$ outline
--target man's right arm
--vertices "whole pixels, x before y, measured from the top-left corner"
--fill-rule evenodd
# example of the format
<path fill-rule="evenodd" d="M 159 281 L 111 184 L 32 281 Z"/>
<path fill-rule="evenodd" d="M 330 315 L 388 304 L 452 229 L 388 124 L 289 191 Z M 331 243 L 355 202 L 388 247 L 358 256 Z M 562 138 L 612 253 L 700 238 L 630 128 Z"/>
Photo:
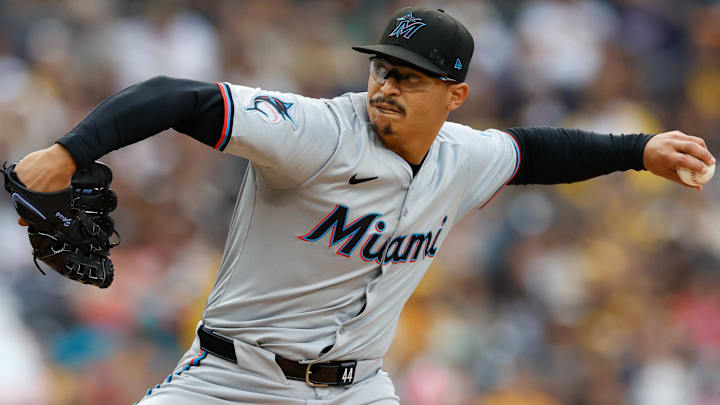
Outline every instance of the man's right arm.
<path fill-rule="evenodd" d="M 344 110 L 332 107 L 332 101 L 223 83 L 206 83 L 160 76 L 130 87 L 106 99 L 71 131 L 50 148 L 31 153 L 19 162 L 15 169 L 20 179 L 33 190 L 47 192 L 60 190 L 68 186 L 76 165 L 82 167 L 112 151 L 147 138 L 168 128 L 172 128 L 216 149 L 251 160 L 268 186 L 277 189 L 298 186 L 314 176 L 328 162 L 339 142 L 340 122 L 338 117 Z"/>
<path fill-rule="evenodd" d="M 78 167 L 83 167 L 112 151 L 147 138 L 169 128 L 173 128 L 194 138 L 201 142 L 214 147 L 222 135 L 225 110 L 223 94 L 218 84 L 160 76 L 132 86 L 107 98 L 71 131 L 51 147 L 31 153 L 22 159 L 14 169 L 19 179 L 30 189 L 42 192 L 53 192 L 69 187 L 71 178 Z"/>
<path fill-rule="evenodd" d="M 223 96 L 218 84 L 159 76 L 130 87 L 106 99 L 72 130 L 56 142 L 68 150 L 79 167 L 83 167 L 112 151 L 145 139 L 162 131 L 171 128 L 188 135 L 212 147 L 216 144 L 221 135 L 224 112 Z"/>
<path fill-rule="evenodd" d="M 23 158 L 14 169 L 17 176 L 31 191 L 52 192 L 70 187 L 70 181 L 77 168 L 85 166 L 111 151 L 142 140 L 169 128 L 173 128 L 211 146 L 215 146 L 221 135 L 225 110 L 222 92 L 218 84 L 160 76 L 135 85 L 109 97 L 98 106 L 70 132 L 50 147 L 31 153 Z"/>
<path fill-rule="evenodd" d="M 68 188 L 78 166 L 83 167 L 111 151 L 147 138 L 169 128 L 173 128 L 215 148 L 223 133 L 225 106 L 221 84 L 203 82 L 159 76 L 128 88 L 108 98 L 95 108 L 80 124 L 50 147 L 30 153 L 18 162 L 14 170 L 21 182 L 30 189 L 41 192 L 54 192 Z M 27 225 L 21 218 L 20 225 Z"/>

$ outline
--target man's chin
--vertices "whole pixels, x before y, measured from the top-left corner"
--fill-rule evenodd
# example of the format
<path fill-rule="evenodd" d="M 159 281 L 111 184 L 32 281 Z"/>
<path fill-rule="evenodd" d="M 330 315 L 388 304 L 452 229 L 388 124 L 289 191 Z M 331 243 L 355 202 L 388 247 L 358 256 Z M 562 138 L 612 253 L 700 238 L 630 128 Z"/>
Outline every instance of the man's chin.
<path fill-rule="evenodd" d="M 369 117 L 375 132 L 381 135 L 392 135 L 395 131 L 395 127 L 402 124 L 403 120 L 406 118 L 404 113 L 383 109 L 373 105 L 371 105 L 369 111 Z"/>
<path fill-rule="evenodd" d="M 380 120 L 374 120 L 370 122 L 375 133 L 381 136 L 391 136 L 395 133 L 392 126 L 389 122 L 377 122 Z"/>

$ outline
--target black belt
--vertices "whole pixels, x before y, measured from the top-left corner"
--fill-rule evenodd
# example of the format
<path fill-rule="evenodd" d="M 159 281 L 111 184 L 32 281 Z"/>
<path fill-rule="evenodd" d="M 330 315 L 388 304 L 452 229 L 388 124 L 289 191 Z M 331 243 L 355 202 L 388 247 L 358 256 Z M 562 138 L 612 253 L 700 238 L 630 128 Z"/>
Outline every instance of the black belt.
<path fill-rule="evenodd" d="M 353 383 L 357 361 L 337 361 L 333 362 L 304 364 L 275 355 L 275 361 L 288 379 L 303 381 L 312 387 L 335 386 L 345 386 Z M 217 334 L 203 326 L 198 329 L 198 335 L 202 349 L 216 356 L 232 362 L 237 363 L 233 340 Z"/>

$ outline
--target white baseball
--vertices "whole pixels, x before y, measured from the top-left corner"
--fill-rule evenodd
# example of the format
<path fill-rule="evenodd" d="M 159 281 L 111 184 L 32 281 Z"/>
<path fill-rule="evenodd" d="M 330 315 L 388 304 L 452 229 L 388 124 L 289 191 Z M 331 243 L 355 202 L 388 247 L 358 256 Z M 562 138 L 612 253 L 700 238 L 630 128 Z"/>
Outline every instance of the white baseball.
<path fill-rule="evenodd" d="M 699 173 L 686 168 L 682 167 L 677 168 L 677 172 L 681 180 L 685 183 L 689 185 L 696 186 L 706 183 L 711 180 L 714 174 L 715 170 L 715 164 L 708 166 L 708 171 L 705 173 Z"/>

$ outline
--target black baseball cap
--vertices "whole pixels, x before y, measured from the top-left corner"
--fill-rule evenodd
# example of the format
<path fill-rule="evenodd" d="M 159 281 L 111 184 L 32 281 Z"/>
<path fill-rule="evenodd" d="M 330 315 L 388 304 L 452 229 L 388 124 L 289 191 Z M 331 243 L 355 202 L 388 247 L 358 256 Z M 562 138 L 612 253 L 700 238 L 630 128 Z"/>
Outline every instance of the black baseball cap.
<path fill-rule="evenodd" d="M 443 75 L 461 82 L 465 80 L 474 49 L 474 41 L 469 31 L 457 20 L 439 9 L 432 9 L 417 7 L 405 7 L 395 12 L 391 18 L 377 45 L 351 47 L 355 50 L 364 53 L 393 57 L 420 69 L 438 75 Z"/>

